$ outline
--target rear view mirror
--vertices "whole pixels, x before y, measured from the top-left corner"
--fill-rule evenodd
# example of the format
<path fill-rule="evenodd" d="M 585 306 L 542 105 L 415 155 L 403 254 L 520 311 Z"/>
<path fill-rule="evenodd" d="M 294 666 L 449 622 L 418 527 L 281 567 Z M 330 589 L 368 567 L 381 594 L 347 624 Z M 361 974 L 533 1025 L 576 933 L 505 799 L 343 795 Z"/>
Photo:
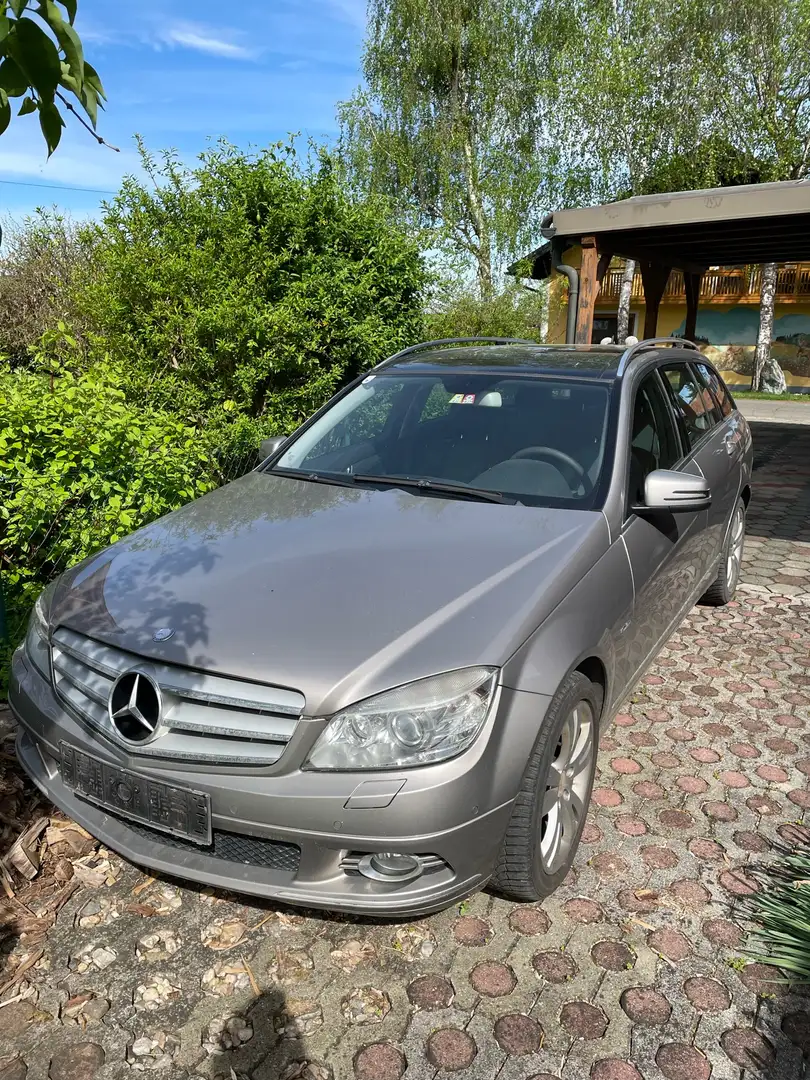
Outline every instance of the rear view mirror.
<path fill-rule="evenodd" d="M 711 491 L 704 477 L 680 472 L 660 469 L 652 471 L 645 479 L 644 504 L 632 508 L 638 513 L 657 511 L 682 512 L 697 512 L 708 508 L 711 503 Z"/>
<path fill-rule="evenodd" d="M 263 461 L 277 452 L 286 441 L 286 436 L 278 436 L 264 439 L 260 445 L 260 456 Z"/>

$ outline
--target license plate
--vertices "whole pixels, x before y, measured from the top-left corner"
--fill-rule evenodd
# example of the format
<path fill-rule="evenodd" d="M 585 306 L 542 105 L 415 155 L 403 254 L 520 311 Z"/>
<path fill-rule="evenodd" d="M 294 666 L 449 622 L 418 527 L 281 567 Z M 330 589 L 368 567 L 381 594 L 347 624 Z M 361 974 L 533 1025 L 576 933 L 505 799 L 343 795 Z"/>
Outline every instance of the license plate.
<path fill-rule="evenodd" d="M 153 828 L 204 845 L 212 843 L 210 796 L 204 793 L 160 782 L 114 766 L 63 742 L 60 746 L 61 754 L 61 775 L 63 782 L 79 796 L 115 813 Z"/>

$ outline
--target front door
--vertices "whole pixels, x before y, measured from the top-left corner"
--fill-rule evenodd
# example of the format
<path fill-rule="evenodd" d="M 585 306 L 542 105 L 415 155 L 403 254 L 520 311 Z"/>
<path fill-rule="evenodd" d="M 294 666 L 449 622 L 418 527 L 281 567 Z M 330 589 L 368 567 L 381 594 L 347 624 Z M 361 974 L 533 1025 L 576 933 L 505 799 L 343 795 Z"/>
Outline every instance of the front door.
<path fill-rule="evenodd" d="M 686 459 L 670 399 L 659 374 L 652 371 L 637 388 L 634 405 L 626 515 L 622 533 L 633 573 L 635 596 L 633 616 L 622 652 L 626 687 L 633 680 L 662 645 L 690 605 L 702 571 L 704 535 L 707 523 L 707 512 L 663 513 L 650 517 L 637 515 L 631 508 L 644 502 L 644 481 L 654 469 L 679 469 L 699 476 L 700 470 L 694 462 Z"/>

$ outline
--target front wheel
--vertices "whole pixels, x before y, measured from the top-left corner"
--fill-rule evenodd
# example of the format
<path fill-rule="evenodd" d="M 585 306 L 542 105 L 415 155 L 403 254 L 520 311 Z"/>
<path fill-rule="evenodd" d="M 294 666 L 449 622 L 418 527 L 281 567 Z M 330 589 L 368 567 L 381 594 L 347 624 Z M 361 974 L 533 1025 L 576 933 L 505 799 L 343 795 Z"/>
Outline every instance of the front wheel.
<path fill-rule="evenodd" d="M 717 577 L 701 598 L 701 603 L 712 606 L 723 606 L 732 600 L 739 582 L 744 545 L 746 513 L 745 503 L 741 497 L 737 502 L 723 547 Z"/>
<path fill-rule="evenodd" d="M 551 703 L 522 781 L 492 880 L 493 887 L 507 897 L 522 901 L 536 901 L 552 893 L 565 877 L 573 862 L 585 821 L 594 779 L 598 741 L 598 728 L 602 705 L 602 689 L 576 670 L 566 678 Z"/>

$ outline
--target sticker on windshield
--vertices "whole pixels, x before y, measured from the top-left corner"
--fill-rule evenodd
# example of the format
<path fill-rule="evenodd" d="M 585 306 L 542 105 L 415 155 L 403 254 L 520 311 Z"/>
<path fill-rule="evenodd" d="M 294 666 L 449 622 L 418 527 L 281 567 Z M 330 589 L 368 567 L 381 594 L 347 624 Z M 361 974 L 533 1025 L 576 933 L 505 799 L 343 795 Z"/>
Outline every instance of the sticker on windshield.
<path fill-rule="evenodd" d="M 372 374 L 371 374 L 367 376 L 362 380 L 362 384 L 366 384 L 371 382 L 372 381 L 376 378 L 376 375 Z"/>
<path fill-rule="evenodd" d="M 469 393 L 467 394 L 454 394 L 449 400 L 449 404 L 474 404 L 476 399 L 476 395 Z"/>

